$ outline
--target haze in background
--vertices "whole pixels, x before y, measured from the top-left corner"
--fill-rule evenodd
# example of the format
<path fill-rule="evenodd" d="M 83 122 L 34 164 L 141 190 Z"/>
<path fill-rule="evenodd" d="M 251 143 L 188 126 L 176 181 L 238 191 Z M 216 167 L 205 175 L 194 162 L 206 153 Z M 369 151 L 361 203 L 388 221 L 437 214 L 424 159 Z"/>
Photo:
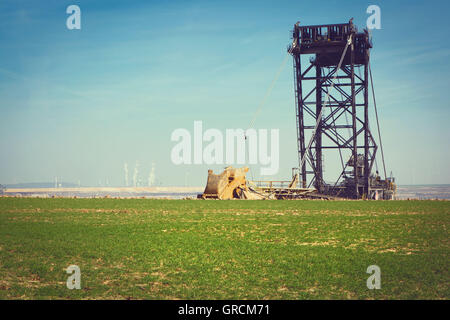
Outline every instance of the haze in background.
<path fill-rule="evenodd" d="M 299 20 L 304 24 L 346 23 L 352 16 L 360 31 L 364 29 L 368 4 L 378 4 L 381 9 L 382 30 L 374 30 L 371 61 L 388 173 L 391 169 L 399 184 L 444 184 L 450 182 L 449 157 L 449 101 L 447 97 L 450 47 L 448 39 L 449 26 L 442 13 L 449 12 L 448 1 L 432 1 L 419 4 L 412 1 L 284 1 L 271 2 L 259 1 L 169 1 L 13 1 L 0 2 L 0 183 L 51 182 L 58 180 L 86 186 L 123 186 L 127 184 L 124 171 L 127 163 L 128 184 L 148 185 L 150 177 L 155 185 L 204 186 L 209 168 L 220 171 L 223 166 L 194 165 L 176 166 L 170 162 L 170 151 L 175 143 L 170 141 L 170 133 L 177 128 L 186 128 L 192 132 L 194 120 L 202 120 L 205 128 L 247 128 L 259 104 L 285 56 L 293 24 Z M 292 63 L 290 59 L 255 123 L 256 128 L 279 128 L 281 142 L 280 173 L 265 179 L 290 179 L 292 167 L 297 166 L 297 154 Z M 82 30 L 68 30 L 66 8 L 72 4 L 80 5 L 82 15 Z M 336 160 L 336 167 L 325 167 L 326 172 L 337 171 L 340 163 Z M 250 178 L 259 172 L 258 166 L 251 166 Z M 139 173 L 134 177 L 136 163 Z"/>

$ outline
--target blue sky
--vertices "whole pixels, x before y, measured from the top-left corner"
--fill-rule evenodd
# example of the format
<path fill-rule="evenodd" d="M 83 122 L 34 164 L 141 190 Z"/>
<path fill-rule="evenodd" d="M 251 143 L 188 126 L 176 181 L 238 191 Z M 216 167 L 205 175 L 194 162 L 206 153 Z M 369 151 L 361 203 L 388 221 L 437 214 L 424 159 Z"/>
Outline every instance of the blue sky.
<path fill-rule="evenodd" d="M 449 26 L 444 17 L 450 6 L 446 1 L 129 1 L 2 1 L 0 7 L 0 184 L 51 181 L 57 176 L 65 181 L 90 185 L 124 185 L 123 163 L 127 162 L 131 175 L 137 160 L 141 179 L 146 181 L 152 162 L 156 167 L 156 181 L 165 185 L 205 185 L 208 167 L 220 172 L 222 166 L 194 165 L 175 166 L 170 159 L 170 151 L 175 143 L 170 141 L 171 132 L 178 127 L 193 131 L 193 120 L 202 120 L 205 128 L 246 128 L 285 56 L 293 24 L 299 20 L 304 24 L 346 23 L 352 16 L 361 31 L 368 16 L 365 9 L 371 4 L 380 5 L 382 30 L 373 30 L 372 66 L 388 172 L 392 170 L 399 184 L 450 183 L 449 152 L 449 101 L 447 97 L 450 48 L 448 41 Z M 273 179 L 288 179 L 297 162 L 292 64 L 289 60 L 255 123 L 256 128 L 279 128 L 281 140 L 280 171 Z M 66 7 L 75 3 L 81 7 L 81 30 L 67 30 Z"/>

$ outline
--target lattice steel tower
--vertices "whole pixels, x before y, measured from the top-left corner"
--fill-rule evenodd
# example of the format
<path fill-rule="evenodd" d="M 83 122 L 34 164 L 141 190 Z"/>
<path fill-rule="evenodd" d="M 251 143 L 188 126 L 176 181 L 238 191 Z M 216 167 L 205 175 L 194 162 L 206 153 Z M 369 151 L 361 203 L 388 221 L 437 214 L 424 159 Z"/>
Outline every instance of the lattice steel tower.
<path fill-rule="evenodd" d="M 372 46 L 367 30 L 359 34 L 351 19 L 349 23 L 341 24 L 302 26 L 298 23 L 294 25 L 292 45 L 287 49 L 294 59 L 294 77 L 296 108 L 297 134 L 300 180 L 303 187 L 314 186 L 320 193 L 354 198 L 371 197 L 371 173 L 375 160 L 377 145 L 370 131 L 369 116 L 368 82 L 369 78 L 369 51 Z M 335 182 L 324 182 L 323 156 L 334 149 L 336 161 L 340 161 L 342 170 Z M 312 55 L 304 70 L 302 70 L 302 55 L 305 61 L 306 55 Z"/>

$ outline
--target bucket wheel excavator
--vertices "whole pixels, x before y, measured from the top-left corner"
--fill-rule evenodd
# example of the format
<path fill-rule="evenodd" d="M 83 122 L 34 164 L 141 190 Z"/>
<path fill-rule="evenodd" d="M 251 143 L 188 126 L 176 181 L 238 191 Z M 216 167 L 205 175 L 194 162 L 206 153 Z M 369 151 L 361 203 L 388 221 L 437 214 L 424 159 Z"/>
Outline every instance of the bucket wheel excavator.
<path fill-rule="evenodd" d="M 358 32 L 351 18 L 348 23 L 336 24 L 302 26 L 297 21 L 292 32 L 292 42 L 287 53 L 293 57 L 298 157 L 299 165 L 291 181 L 247 181 L 245 174 L 250 169 L 228 167 L 220 174 L 214 174 L 212 170 L 208 171 L 207 185 L 203 194 L 198 198 L 209 199 L 285 199 L 310 198 L 332 199 L 336 198 L 359 199 L 394 199 L 396 189 L 395 178 L 387 176 L 370 64 L 370 50 L 372 46 L 369 31 Z M 325 181 L 324 168 L 324 159 L 332 155 L 331 161 L 340 161 L 342 168 L 339 175 L 331 174 L 331 180 Z M 369 91 L 371 91 L 378 134 L 379 146 L 369 125 Z M 384 180 L 379 176 L 376 155 L 380 146 Z M 264 98 L 269 94 L 282 68 L 281 67 Z M 375 165 L 377 175 L 371 174 Z M 264 99 L 256 113 L 258 113 L 263 105 Z"/>

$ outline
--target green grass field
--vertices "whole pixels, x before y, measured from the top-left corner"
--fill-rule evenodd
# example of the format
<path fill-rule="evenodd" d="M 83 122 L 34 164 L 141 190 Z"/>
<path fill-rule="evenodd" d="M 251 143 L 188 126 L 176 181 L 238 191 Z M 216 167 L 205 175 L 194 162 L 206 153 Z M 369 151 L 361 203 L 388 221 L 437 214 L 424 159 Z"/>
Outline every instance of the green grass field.
<path fill-rule="evenodd" d="M 226 201 L 121 199 L 56 199 L 0 198 L 0 299 L 449 299 L 449 251 L 450 201 Z M 69 290 L 66 286 L 67 274 L 65 269 L 73 263 L 81 268 L 81 290 Z M 381 290 L 369 290 L 365 283 L 370 275 L 365 272 L 369 265 L 378 265 L 381 269 Z"/>

